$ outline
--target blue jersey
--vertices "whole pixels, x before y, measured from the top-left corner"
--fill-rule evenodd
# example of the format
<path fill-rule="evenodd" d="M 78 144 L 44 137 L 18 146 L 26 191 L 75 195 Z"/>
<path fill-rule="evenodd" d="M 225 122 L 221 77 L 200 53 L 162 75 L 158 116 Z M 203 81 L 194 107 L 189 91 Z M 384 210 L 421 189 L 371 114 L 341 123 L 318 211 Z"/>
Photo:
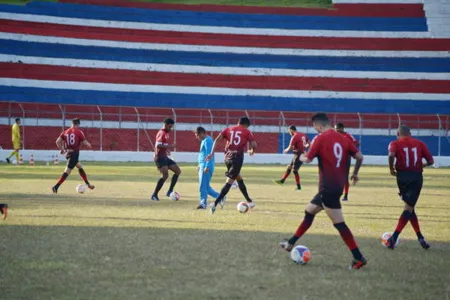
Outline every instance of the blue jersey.
<path fill-rule="evenodd" d="M 203 168 L 207 168 L 211 170 L 211 172 L 214 167 L 214 155 L 210 161 L 206 162 L 206 156 L 209 155 L 212 149 L 213 143 L 213 139 L 208 135 L 206 138 L 201 141 L 199 154 L 198 157 L 198 164 Z"/>

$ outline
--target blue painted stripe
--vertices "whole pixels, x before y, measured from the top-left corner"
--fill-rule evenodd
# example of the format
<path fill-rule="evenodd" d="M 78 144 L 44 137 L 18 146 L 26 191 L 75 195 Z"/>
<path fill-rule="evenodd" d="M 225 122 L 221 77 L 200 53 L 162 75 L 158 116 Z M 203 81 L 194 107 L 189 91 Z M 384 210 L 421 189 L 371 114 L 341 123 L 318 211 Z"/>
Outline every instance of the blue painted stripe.
<path fill-rule="evenodd" d="M 71 90 L 32 88 L 0 86 L 0 93 L 3 99 L 14 101 L 77 104 L 96 105 L 154 107 L 198 108 L 207 109 L 230 109 L 255 110 L 294 111 L 314 112 L 318 111 L 335 112 L 386 113 L 421 114 L 450 114 L 450 101 L 434 101 L 425 99 L 420 101 L 347 99 L 319 98 L 286 98 L 255 96 L 228 96 L 158 93 L 116 92 Z"/>
<path fill-rule="evenodd" d="M 393 18 L 371 17 L 341 17 L 319 16 L 296 16 L 261 14 L 245 14 L 202 12 L 169 10 L 127 8 L 59 3 L 41 2 L 32 2 L 24 7 L 16 6 L 0 5 L 0 11 L 77 18 L 120 21 L 141 22 L 149 23 L 209 26 L 221 26 L 245 28 L 303 29 L 316 30 L 338 30 L 361 31 L 427 31 L 426 18 Z"/>
<path fill-rule="evenodd" d="M 130 49 L 90 46 L 85 46 L 31 42 L 8 40 L 0 40 L 0 53 L 14 55 L 61 58 L 83 59 L 143 63 L 148 63 L 226 67 L 266 68 L 285 69 L 337 70 L 368 71 L 427 72 L 450 72 L 450 58 L 426 58 L 348 57 L 320 56 L 259 55 L 253 54 L 216 53 L 196 52 L 151 50 Z"/>
<path fill-rule="evenodd" d="M 361 137 L 357 136 L 360 141 L 361 145 L 361 150 L 364 155 L 387 155 L 387 149 L 390 142 L 397 138 L 394 136 L 382 136 L 362 135 Z M 426 143 L 432 155 L 438 155 L 439 151 L 439 138 L 435 136 L 421 136 L 417 138 Z M 279 134 L 278 138 L 279 144 L 278 143 L 279 153 L 281 153 L 288 146 L 290 139 L 290 134 L 284 134 L 284 145 L 283 142 L 283 134 Z M 441 155 L 446 156 L 450 156 L 450 144 L 445 138 L 441 138 Z M 315 135 L 313 134 L 308 134 L 308 136 L 311 140 Z M 286 163 L 289 161 L 286 159 Z"/>

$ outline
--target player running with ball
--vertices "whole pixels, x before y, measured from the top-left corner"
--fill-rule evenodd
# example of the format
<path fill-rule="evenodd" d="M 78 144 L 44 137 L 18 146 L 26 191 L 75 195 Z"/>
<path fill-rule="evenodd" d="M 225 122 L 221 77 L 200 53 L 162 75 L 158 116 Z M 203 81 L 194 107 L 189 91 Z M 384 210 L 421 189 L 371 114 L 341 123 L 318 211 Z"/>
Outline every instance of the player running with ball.
<path fill-rule="evenodd" d="M 417 236 L 420 245 L 426 250 L 431 247 L 426 241 L 420 230 L 419 221 L 415 211 L 415 207 L 421 192 L 423 181 L 423 167 L 433 165 L 434 161 L 426 144 L 419 140 L 412 138 L 409 127 L 405 125 L 401 125 L 397 133 L 398 139 L 389 144 L 389 165 L 391 175 L 396 177 L 401 199 L 404 203 L 404 209 L 398 221 L 397 227 L 388 242 L 388 248 L 394 249 L 399 235 L 408 222 L 410 222 Z M 424 166 L 422 162 L 424 158 L 427 162 Z"/>
<path fill-rule="evenodd" d="M 248 129 L 250 125 L 250 120 L 246 117 L 241 117 L 239 121 L 238 125 L 227 128 L 222 131 L 215 140 L 211 152 L 206 159 L 207 161 L 212 159 L 217 145 L 220 141 L 224 139 L 228 142 L 225 151 L 225 163 L 228 171 L 224 174 L 227 176 L 227 180 L 215 202 L 211 203 L 210 207 L 211 213 L 214 213 L 218 204 L 223 205 L 223 200 L 229 191 L 234 181 L 237 180 L 239 189 L 244 196 L 250 208 L 253 208 L 255 205 L 251 198 L 249 197 L 246 186 L 240 173 L 240 171 L 243 165 L 244 157 L 244 149 L 249 141 L 250 143 L 249 154 L 253 155 L 257 145 L 252 134 Z"/>
<path fill-rule="evenodd" d="M 356 243 L 352 233 L 344 221 L 340 200 L 348 175 L 348 170 L 349 156 L 355 157 L 356 163 L 351 178 L 355 185 L 358 180 L 358 173 L 363 160 L 363 156 L 353 144 L 339 133 L 333 130 L 330 124 L 328 117 L 325 113 L 317 113 L 312 118 L 313 126 L 319 134 L 313 139 L 309 153 L 301 155 L 300 160 L 306 163 L 310 162 L 317 156 L 319 169 L 319 192 L 306 207 L 304 219 L 294 234 L 290 239 L 280 243 L 281 247 L 290 253 L 295 244 L 311 226 L 317 213 L 324 210 L 333 223 L 334 227 L 338 230 L 342 238 L 353 255 L 353 260 L 350 267 L 352 269 L 359 269 L 368 263 L 361 253 Z"/>
<path fill-rule="evenodd" d="M 82 166 L 79 162 L 80 149 L 82 145 L 90 149 L 92 148 L 91 144 L 87 141 L 83 132 L 79 129 L 80 125 L 80 119 L 76 118 L 72 120 L 72 124 L 71 128 L 67 129 L 66 131 L 62 132 L 56 141 L 56 144 L 61 154 L 65 155 L 67 160 L 67 165 L 64 171 L 56 185 L 52 187 L 53 193 L 57 193 L 60 186 L 67 178 L 70 174 L 73 168 L 77 167 L 80 175 L 86 184 L 89 189 L 93 190 L 96 187 L 88 182 L 87 176 Z"/>

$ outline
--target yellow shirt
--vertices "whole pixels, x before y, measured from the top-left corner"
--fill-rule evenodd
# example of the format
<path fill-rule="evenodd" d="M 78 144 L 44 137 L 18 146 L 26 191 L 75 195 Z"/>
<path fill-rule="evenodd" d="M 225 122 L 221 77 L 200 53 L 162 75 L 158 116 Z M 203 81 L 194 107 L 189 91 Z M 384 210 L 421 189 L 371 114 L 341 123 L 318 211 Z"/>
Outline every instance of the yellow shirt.
<path fill-rule="evenodd" d="M 15 142 L 20 142 L 21 140 L 20 130 L 20 126 L 16 123 L 12 126 L 12 141 Z"/>

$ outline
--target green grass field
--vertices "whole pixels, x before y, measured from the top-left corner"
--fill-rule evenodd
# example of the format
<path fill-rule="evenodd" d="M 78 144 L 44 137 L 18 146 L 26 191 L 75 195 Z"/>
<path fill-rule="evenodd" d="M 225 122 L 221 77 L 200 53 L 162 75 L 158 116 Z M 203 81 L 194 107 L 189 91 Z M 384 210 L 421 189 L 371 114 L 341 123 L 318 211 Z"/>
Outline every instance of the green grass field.
<path fill-rule="evenodd" d="M 331 7 L 333 1 L 329 0 L 131 0 L 134 1 L 146 2 L 161 3 L 177 3 L 197 5 L 200 4 L 211 4 L 234 5 L 259 6 L 293 7 L 320 8 L 326 8 Z M 23 5 L 31 1 L 29 0 L 0 0 L 0 4 L 4 3 L 11 4 L 16 4 Z M 58 0 L 40 0 L 38 1 L 58 2 Z"/>
<path fill-rule="evenodd" d="M 77 173 L 72 174 L 55 196 L 49 190 L 62 171 L 63 167 L 0 165 L 0 201 L 10 204 L 8 220 L 0 221 L 0 299 L 351 299 L 449 299 L 450 265 L 450 169 L 425 169 L 425 184 L 417 210 L 422 230 L 433 247 L 425 252 L 417 242 L 410 224 L 404 229 L 399 247 L 393 252 L 381 246 L 379 237 L 383 232 L 392 231 L 402 210 L 402 202 L 398 199 L 394 178 L 388 176 L 387 169 L 379 167 L 362 167 L 360 184 L 350 190 L 350 202 L 342 204 L 347 221 L 369 262 L 365 270 L 349 271 L 350 253 L 324 214 L 318 216 L 310 230 L 299 242 L 312 250 L 312 261 L 306 266 L 294 265 L 287 253 L 278 248 L 279 241 L 291 235 L 302 219 L 304 207 L 317 191 L 316 167 L 302 166 L 301 173 L 304 190 L 294 191 L 292 177 L 283 188 L 271 183 L 271 179 L 280 177 L 284 166 L 245 166 L 243 171 L 250 194 L 258 206 L 247 214 L 239 214 L 234 207 L 242 198 L 238 190 L 231 190 L 225 208 L 212 215 L 207 211 L 196 211 L 198 187 L 195 166 L 182 164 L 183 172 L 176 189 L 183 197 L 177 202 L 162 198 L 158 204 L 148 200 L 158 176 L 154 166 L 145 164 L 127 164 L 109 165 L 86 163 L 85 168 L 96 189 L 81 195 L 75 192 L 75 186 L 81 181 Z M 224 168 L 218 165 L 212 186 L 219 190 L 224 180 Z"/>

